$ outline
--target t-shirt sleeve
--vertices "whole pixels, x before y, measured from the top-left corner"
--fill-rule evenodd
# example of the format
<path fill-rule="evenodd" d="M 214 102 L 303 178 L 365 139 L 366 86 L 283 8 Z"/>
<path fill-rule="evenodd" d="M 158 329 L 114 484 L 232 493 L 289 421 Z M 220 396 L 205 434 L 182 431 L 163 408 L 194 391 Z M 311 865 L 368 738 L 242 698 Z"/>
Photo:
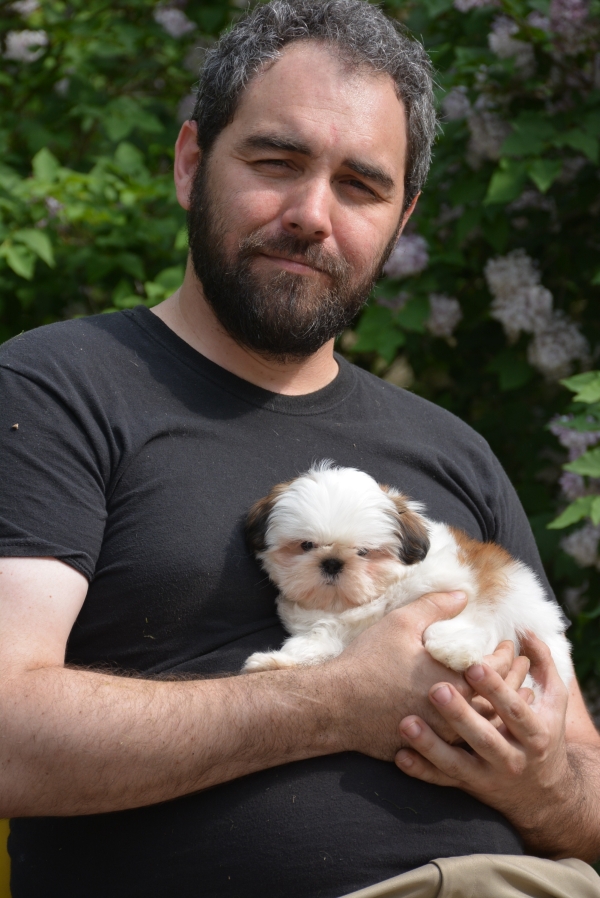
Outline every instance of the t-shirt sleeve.
<path fill-rule="evenodd" d="M 90 579 L 93 575 L 101 544 L 106 517 L 105 478 L 97 437 L 86 431 L 85 423 L 74 407 L 69 405 L 59 389 L 54 389 L 41 378 L 37 380 L 7 367 L 0 367 L 0 450 L 2 487 L 0 491 L 0 555 L 20 557 L 54 557 L 67 563 Z"/>

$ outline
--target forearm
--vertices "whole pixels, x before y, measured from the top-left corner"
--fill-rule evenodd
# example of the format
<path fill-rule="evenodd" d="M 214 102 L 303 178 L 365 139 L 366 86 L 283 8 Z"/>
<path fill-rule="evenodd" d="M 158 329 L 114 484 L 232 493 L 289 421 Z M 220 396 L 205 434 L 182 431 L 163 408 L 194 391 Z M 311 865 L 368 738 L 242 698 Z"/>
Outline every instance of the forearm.
<path fill-rule="evenodd" d="M 568 771 L 555 795 L 549 796 L 547 802 L 539 803 L 533 812 L 531 807 L 518 809 L 512 821 L 523 837 L 528 852 L 556 860 L 569 857 L 576 857 L 589 863 L 595 862 L 600 856 L 600 748 L 596 745 L 572 744 L 567 747 Z"/>
<path fill-rule="evenodd" d="M 164 801 L 262 769 L 299 759 L 339 751 L 342 747 L 332 709 L 335 705 L 335 680 L 317 670 L 280 671 L 233 678 L 180 682 L 157 682 L 61 668 L 30 670 L 11 683 L 4 682 L 0 691 L 0 817 L 86 814 L 124 809 Z"/>

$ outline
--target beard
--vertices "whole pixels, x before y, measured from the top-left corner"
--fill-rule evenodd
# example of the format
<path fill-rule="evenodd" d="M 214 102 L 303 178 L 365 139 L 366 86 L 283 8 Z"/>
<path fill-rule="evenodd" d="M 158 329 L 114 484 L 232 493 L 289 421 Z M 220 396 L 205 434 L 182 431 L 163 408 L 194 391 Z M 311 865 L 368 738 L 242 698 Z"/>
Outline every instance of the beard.
<path fill-rule="evenodd" d="M 207 159 L 198 166 L 191 191 L 188 218 L 189 251 L 195 273 L 202 285 L 204 296 L 222 327 L 239 344 L 267 358 L 280 361 L 301 360 L 313 354 L 327 342 L 349 327 L 367 300 L 372 288 L 397 241 L 398 229 L 383 251 L 365 274 L 357 277 L 348 261 L 325 250 L 320 243 L 302 240 L 284 232 L 275 237 L 268 237 L 261 228 L 240 239 L 236 253 L 230 256 L 223 250 L 229 223 L 217 213 L 215 200 L 208 187 Z M 318 269 L 327 276 L 328 285 L 323 283 L 323 275 L 302 275 L 282 270 L 273 274 L 260 276 L 252 265 L 257 256 L 265 252 L 284 256 Z"/>

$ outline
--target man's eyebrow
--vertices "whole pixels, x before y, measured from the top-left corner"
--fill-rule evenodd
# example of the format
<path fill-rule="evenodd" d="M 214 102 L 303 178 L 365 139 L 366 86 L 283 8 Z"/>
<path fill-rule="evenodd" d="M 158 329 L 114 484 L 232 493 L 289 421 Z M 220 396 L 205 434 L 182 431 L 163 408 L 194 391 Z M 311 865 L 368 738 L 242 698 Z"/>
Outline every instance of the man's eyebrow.
<path fill-rule="evenodd" d="M 297 153 L 311 158 L 314 154 L 310 146 L 296 139 L 288 139 L 272 134 L 257 134 L 246 137 L 239 145 L 239 149 L 272 150 Z M 378 185 L 387 192 L 395 192 L 396 184 L 393 178 L 382 168 L 352 158 L 344 160 L 344 165 L 357 174 Z"/>
<path fill-rule="evenodd" d="M 377 184 L 385 190 L 392 193 L 396 189 L 396 184 L 393 178 L 381 168 L 374 166 L 352 159 L 347 159 L 344 164 L 351 170 L 365 178 Z"/>
<path fill-rule="evenodd" d="M 312 156 L 313 152 L 308 145 L 296 140 L 282 138 L 276 135 L 268 134 L 256 134 L 246 137 L 239 145 L 240 150 L 247 149 L 270 150 L 272 149 L 298 153 L 308 156 Z"/>

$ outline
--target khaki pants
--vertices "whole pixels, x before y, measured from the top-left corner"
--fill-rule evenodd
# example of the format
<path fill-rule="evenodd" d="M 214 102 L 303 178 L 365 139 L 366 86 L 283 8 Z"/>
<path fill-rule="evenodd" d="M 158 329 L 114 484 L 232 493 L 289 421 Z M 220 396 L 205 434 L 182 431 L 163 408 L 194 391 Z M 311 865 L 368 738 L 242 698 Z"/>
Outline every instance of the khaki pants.
<path fill-rule="evenodd" d="M 567 859 L 556 862 L 528 856 L 494 855 L 473 855 L 469 856 L 437 859 L 424 866 L 352 893 L 343 898 L 526 898 L 600 898 L 600 878 L 593 868 L 578 859 Z"/>

